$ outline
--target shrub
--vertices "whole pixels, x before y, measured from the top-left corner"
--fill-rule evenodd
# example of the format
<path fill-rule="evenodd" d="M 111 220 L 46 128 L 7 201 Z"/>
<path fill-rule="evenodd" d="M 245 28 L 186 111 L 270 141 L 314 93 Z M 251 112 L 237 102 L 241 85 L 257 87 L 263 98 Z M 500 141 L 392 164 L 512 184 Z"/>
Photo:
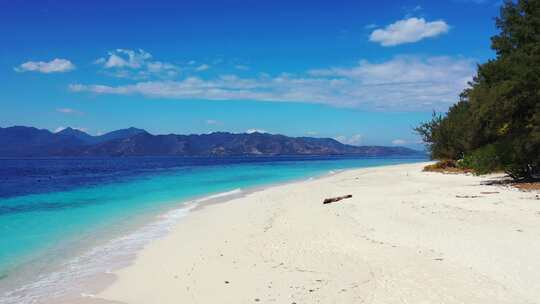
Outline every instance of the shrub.
<path fill-rule="evenodd" d="M 453 173 L 465 173 L 470 172 L 470 170 L 465 168 L 462 168 L 458 166 L 456 161 L 449 159 L 445 159 L 447 160 L 441 160 L 433 164 L 425 166 L 423 170 L 429 172 Z"/>
<path fill-rule="evenodd" d="M 455 161 L 450 159 L 445 159 L 447 160 L 441 160 L 434 164 L 427 166 L 436 169 L 441 169 L 454 168 L 456 167 L 456 163 Z"/>
<path fill-rule="evenodd" d="M 503 170 L 503 168 L 497 147 L 493 144 L 491 144 L 475 150 L 471 153 L 466 155 L 462 160 L 458 162 L 459 167 L 466 169 L 471 169 L 476 174 L 480 175 Z"/>

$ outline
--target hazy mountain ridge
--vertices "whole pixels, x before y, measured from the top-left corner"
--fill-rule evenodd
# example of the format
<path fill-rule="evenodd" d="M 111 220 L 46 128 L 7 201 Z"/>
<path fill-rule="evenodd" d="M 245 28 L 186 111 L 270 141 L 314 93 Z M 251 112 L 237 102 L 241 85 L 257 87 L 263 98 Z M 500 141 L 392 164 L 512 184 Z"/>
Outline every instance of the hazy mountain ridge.
<path fill-rule="evenodd" d="M 293 137 L 264 133 L 243 133 L 237 134 L 225 132 L 217 132 L 209 134 L 193 135 L 153 135 L 141 129 L 131 128 L 114 131 L 98 136 L 93 136 L 79 130 L 68 128 L 56 133 L 31 127 L 15 126 L 6 128 L 0 128 L 0 156 L 7 157 L 44 157 L 48 156 L 69 157 L 84 156 L 88 157 L 99 156 L 216 156 L 265 155 L 348 155 L 371 156 L 400 155 L 414 155 L 422 152 L 403 147 L 367 146 L 354 146 L 343 144 L 331 138 Z"/>

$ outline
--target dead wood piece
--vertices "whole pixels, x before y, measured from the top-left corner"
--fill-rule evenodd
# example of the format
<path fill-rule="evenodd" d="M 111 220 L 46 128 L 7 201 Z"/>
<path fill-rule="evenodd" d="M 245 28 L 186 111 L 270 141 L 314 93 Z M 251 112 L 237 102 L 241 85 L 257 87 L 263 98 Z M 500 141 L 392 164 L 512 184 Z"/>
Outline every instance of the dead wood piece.
<path fill-rule="evenodd" d="M 342 196 L 329 198 L 324 199 L 323 204 L 327 204 L 336 202 L 340 201 L 344 199 L 352 198 L 352 195 L 349 194 L 349 195 Z"/>

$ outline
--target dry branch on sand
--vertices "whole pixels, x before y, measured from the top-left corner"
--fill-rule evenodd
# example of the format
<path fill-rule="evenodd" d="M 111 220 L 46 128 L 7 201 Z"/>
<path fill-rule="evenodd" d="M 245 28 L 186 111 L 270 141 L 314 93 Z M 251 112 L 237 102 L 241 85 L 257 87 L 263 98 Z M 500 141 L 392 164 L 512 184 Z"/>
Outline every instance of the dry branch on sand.
<path fill-rule="evenodd" d="M 348 194 L 350 195 L 341 196 L 337 197 L 329 198 L 324 199 L 323 204 L 327 204 L 340 201 L 344 199 L 352 198 L 352 195 Z"/>

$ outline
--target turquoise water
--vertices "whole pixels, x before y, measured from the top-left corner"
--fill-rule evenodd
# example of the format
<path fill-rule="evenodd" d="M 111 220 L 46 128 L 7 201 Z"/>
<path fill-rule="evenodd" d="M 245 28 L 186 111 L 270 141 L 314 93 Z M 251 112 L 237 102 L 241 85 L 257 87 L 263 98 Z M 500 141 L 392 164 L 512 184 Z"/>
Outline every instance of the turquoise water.
<path fill-rule="evenodd" d="M 47 267 L 40 267 L 46 259 L 59 260 L 73 257 L 72 247 L 83 248 L 87 245 L 96 243 L 96 238 L 91 237 L 98 232 L 104 234 L 103 240 L 107 231 L 115 231 L 117 235 L 131 225 L 135 227 L 139 221 L 181 207 L 183 203 L 195 198 L 218 193 L 289 181 L 322 175 L 334 170 L 404 163 L 425 160 L 406 158 L 370 158 L 366 159 L 351 159 L 275 161 L 202 166 L 188 166 L 172 168 L 156 173 L 131 176 L 111 182 L 99 183 L 67 190 L 15 196 L 0 199 L 0 267 L 0 277 L 6 278 L 17 274 L 18 269 L 33 262 L 37 267 L 26 267 L 25 273 L 30 277 L 37 277 Z"/>

